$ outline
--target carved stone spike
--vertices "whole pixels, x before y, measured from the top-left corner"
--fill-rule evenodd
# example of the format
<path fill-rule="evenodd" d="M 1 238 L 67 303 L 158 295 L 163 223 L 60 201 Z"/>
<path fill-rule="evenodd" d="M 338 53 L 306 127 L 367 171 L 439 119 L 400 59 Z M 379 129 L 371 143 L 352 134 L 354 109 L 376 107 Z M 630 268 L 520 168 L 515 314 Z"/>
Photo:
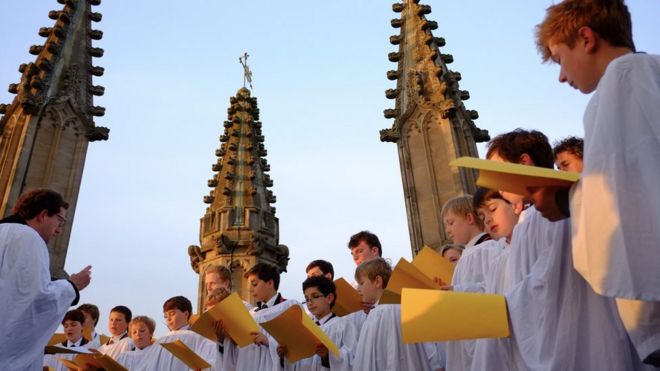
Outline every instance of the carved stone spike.
<path fill-rule="evenodd" d="M 214 163 L 216 164 L 212 164 L 212 171 L 217 172 L 221 170 L 222 166 L 220 163 Z"/>
<path fill-rule="evenodd" d="M 203 197 L 203 201 L 205 204 L 209 204 L 213 203 L 214 199 L 215 198 L 211 195 L 206 195 Z"/>
<path fill-rule="evenodd" d="M 89 4 L 93 6 L 97 6 L 101 4 L 101 0 L 87 0 Z"/>
<path fill-rule="evenodd" d="M 26 63 L 22 63 L 21 65 L 20 63 L 18 70 L 20 73 L 24 73 L 27 69 L 28 65 Z"/>
<path fill-rule="evenodd" d="M 397 80 L 399 76 L 399 71 L 395 70 L 389 70 L 391 71 L 387 71 L 387 78 L 390 80 Z"/>
<path fill-rule="evenodd" d="M 459 96 L 461 100 L 469 100 L 470 96 L 470 95 L 469 91 L 465 90 L 463 90 L 459 92 Z"/>
<path fill-rule="evenodd" d="M 389 53 L 388 54 L 388 60 L 391 62 L 397 62 L 399 61 L 401 56 L 400 53 L 396 52 L 391 52 Z"/>
<path fill-rule="evenodd" d="M 272 187 L 274 184 L 273 180 L 269 178 L 264 178 L 264 186 L 267 187 Z"/>
<path fill-rule="evenodd" d="M 42 45 L 31 45 L 29 49 L 29 53 L 33 55 L 39 55 L 44 48 Z"/>
<path fill-rule="evenodd" d="M 105 108 L 100 106 L 93 106 L 89 108 L 89 113 L 94 116 L 100 117 L 105 115 Z"/>
<path fill-rule="evenodd" d="M 60 11 L 54 10 L 50 10 L 48 14 L 48 18 L 52 19 L 53 20 L 57 20 L 60 14 Z"/>
<path fill-rule="evenodd" d="M 404 23 L 402 19 L 396 18 L 391 20 L 391 26 L 394 28 L 400 28 L 403 24 Z"/>
<path fill-rule="evenodd" d="M 227 142 L 229 138 L 227 135 L 223 134 L 221 136 L 220 134 L 219 141 L 222 142 Z"/>
<path fill-rule="evenodd" d="M 39 36 L 46 37 L 48 37 L 50 34 L 52 30 L 52 28 L 50 27 L 41 27 L 38 32 Z"/>
<path fill-rule="evenodd" d="M 258 151 L 258 155 L 262 157 L 266 157 L 267 155 L 267 150 L 264 148 L 260 148 Z"/>
<path fill-rule="evenodd" d="M 93 66 L 89 68 L 89 72 L 94 76 L 103 76 L 104 72 L 104 68 L 102 67 L 97 66 Z"/>
<path fill-rule="evenodd" d="M 383 142 L 397 142 L 400 138 L 400 133 L 396 130 L 390 128 L 388 129 L 384 129 L 380 130 L 380 140 Z"/>
<path fill-rule="evenodd" d="M 88 50 L 89 54 L 93 57 L 99 58 L 103 56 L 104 55 L 104 51 L 102 48 L 94 47 L 89 47 Z"/>
<path fill-rule="evenodd" d="M 9 84 L 8 88 L 8 92 L 13 94 L 17 94 L 18 92 L 18 84 L 14 83 L 10 84 Z"/>
<path fill-rule="evenodd" d="M 238 99 L 237 97 L 233 96 L 231 97 L 230 98 L 230 104 L 234 104 L 237 103 Z"/>
<path fill-rule="evenodd" d="M 108 140 L 109 136 L 109 129 L 105 127 L 98 126 L 94 126 L 94 127 L 89 128 L 87 133 L 86 135 L 89 141 L 92 142 L 100 140 Z"/>
<path fill-rule="evenodd" d="M 91 30 L 89 34 L 91 39 L 96 40 L 101 40 L 103 36 L 103 32 L 99 30 Z"/>
<path fill-rule="evenodd" d="M 252 124 L 255 128 L 260 129 L 262 127 L 262 123 L 259 121 L 254 121 Z"/>
<path fill-rule="evenodd" d="M 96 96 L 103 96 L 105 91 L 105 89 L 104 87 L 99 85 L 94 85 L 96 86 L 90 86 L 89 90 L 91 93 L 92 94 Z"/>
<path fill-rule="evenodd" d="M 8 104 L 0 104 L 0 114 L 4 114 L 3 115 L 6 113 L 9 106 Z"/>
<path fill-rule="evenodd" d="M 401 36 L 399 35 L 394 35 L 390 36 L 389 40 L 392 45 L 399 45 L 401 41 Z"/>
<path fill-rule="evenodd" d="M 102 19 L 102 14 L 100 13 L 94 12 L 90 12 L 89 15 L 90 20 L 94 22 L 100 22 Z"/>
<path fill-rule="evenodd" d="M 453 82 L 457 82 L 461 81 L 462 77 L 463 76 L 459 73 L 461 72 L 452 71 L 449 71 L 447 74 L 448 81 Z"/>
<path fill-rule="evenodd" d="M 478 111 L 474 110 L 467 110 L 466 112 L 469 118 L 473 120 L 475 120 L 479 118 L 479 116 Z"/>
<path fill-rule="evenodd" d="M 402 12 L 404 8 L 404 4 L 402 3 L 394 3 L 393 5 L 392 3 L 392 8 L 393 12 L 397 13 L 401 13 Z"/>
<path fill-rule="evenodd" d="M 233 122 L 231 121 L 225 121 L 224 120 L 223 125 L 226 128 L 230 128 L 233 124 Z"/>
<path fill-rule="evenodd" d="M 262 135 L 257 135 L 255 138 L 256 141 L 260 143 L 263 143 L 265 139 L 266 138 Z"/>
<path fill-rule="evenodd" d="M 387 89 L 385 92 L 385 94 L 386 98 L 391 99 L 396 99 L 399 94 L 399 89 Z"/>
<path fill-rule="evenodd" d="M 431 13 L 431 7 L 428 5 L 421 5 L 420 4 L 419 9 L 417 14 L 421 16 L 422 15 L 426 15 Z"/>
<path fill-rule="evenodd" d="M 422 30 L 426 31 L 427 30 L 434 30 L 438 28 L 438 25 L 436 21 L 429 21 L 427 20 L 423 22 L 421 26 Z"/>
<path fill-rule="evenodd" d="M 225 155 L 226 153 L 226 151 L 222 148 L 218 149 L 216 149 L 215 154 L 217 157 L 221 157 Z"/>
<path fill-rule="evenodd" d="M 39 59 L 36 64 L 38 69 L 45 71 L 51 71 L 52 69 L 52 64 L 48 59 L 42 58 L 43 59 Z"/>
<path fill-rule="evenodd" d="M 441 54 L 441 58 L 442 60 L 445 64 L 449 64 L 453 62 L 453 55 L 449 54 Z"/>
<path fill-rule="evenodd" d="M 433 37 L 433 41 L 435 41 L 436 45 L 439 47 L 444 47 L 446 44 L 446 40 L 442 37 Z"/>
<path fill-rule="evenodd" d="M 396 109 L 386 109 L 382 112 L 384 112 L 384 117 L 388 119 L 392 118 L 396 118 L 398 115 L 398 110 Z"/>

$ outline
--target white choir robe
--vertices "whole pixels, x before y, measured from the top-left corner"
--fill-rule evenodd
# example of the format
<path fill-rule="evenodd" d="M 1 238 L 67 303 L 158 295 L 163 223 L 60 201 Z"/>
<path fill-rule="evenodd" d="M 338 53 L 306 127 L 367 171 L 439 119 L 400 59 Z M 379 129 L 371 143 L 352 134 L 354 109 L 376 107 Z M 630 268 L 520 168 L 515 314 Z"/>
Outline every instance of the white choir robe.
<path fill-rule="evenodd" d="M 355 352 L 353 370 L 404 370 L 425 371 L 438 370 L 441 366 L 437 353 L 437 346 L 433 343 L 426 343 L 406 344 L 402 343 L 401 328 L 401 306 L 397 304 L 380 304 L 370 311 L 360 333 L 358 342 Z"/>
<path fill-rule="evenodd" d="M 26 225 L 10 223 L 0 224 L 0 292 L 3 303 L 0 308 L 0 357 L 3 368 L 13 370 L 41 370 L 45 347 L 66 313 L 76 296 L 75 291 L 71 283 L 65 280 L 51 281 L 48 250 L 44 241 L 34 229 Z"/>
<path fill-rule="evenodd" d="M 78 355 L 76 354 L 71 354 L 59 353 L 57 354 L 48 354 L 44 355 L 43 366 L 51 367 L 56 371 L 69 371 L 68 367 L 58 360 L 59 358 L 65 359 L 70 361 Z M 82 350 L 86 352 L 91 348 L 90 343 L 88 343 L 83 345 L 71 347 L 70 346 L 66 346 L 68 348 L 79 351 Z M 65 346 L 61 344 L 55 344 L 58 346 Z"/>
<path fill-rule="evenodd" d="M 135 348 L 135 349 L 124 352 L 118 355 L 115 360 L 130 371 L 145 371 L 154 370 L 151 363 L 155 358 L 158 351 L 159 345 L 153 344 L 142 349 Z"/>
<path fill-rule="evenodd" d="M 118 355 L 124 352 L 134 349 L 134 346 L 131 337 L 126 337 L 112 344 L 108 345 L 103 345 L 96 349 L 101 353 L 109 356 L 114 359 L 116 359 Z"/>
<path fill-rule="evenodd" d="M 217 364 L 218 350 L 216 343 L 190 330 L 175 330 L 157 339 L 154 350 L 149 352 L 148 360 L 143 361 L 149 365 L 147 369 L 154 370 L 186 371 L 190 370 L 186 365 L 169 351 L 159 344 L 173 342 L 179 340 L 213 367 Z"/>
<path fill-rule="evenodd" d="M 266 331 L 262 328 L 260 332 L 267 337 L 269 342 L 268 346 L 252 344 L 238 349 L 238 355 L 236 363 L 236 370 L 241 371 L 268 370 L 275 370 L 280 369 L 280 359 L 277 353 L 278 342 Z M 294 305 L 300 305 L 297 301 L 289 299 L 271 307 L 260 310 L 255 307 L 250 312 L 256 322 L 259 324 L 273 319 L 290 307 Z M 288 361 L 284 360 L 285 369 L 292 368 Z"/>
<path fill-rule="evenodd" d="M 91 338 L 88 344 L 88 348 L 93 349 L 98 349 L 101 345 L 101 340 L 100 336 L 97 332 L 93 330 L 91 334 Z"/>
<path fill-rule="evenodd" d="M 633 352 L 628 337 L 618 316 L 614 300 L 596 294 L 582 277 L 573 268 L 570 239 L 571 233 L 569 219 L 551 223 L 533 208 L 527 220 L 520 227 L 516 226 L 509 251 L 509 257 L 504 289 L 509 315 L 511 337 L 508 342 L 512 350 L 507 356 L 507 369 L 518 370 L 627 370 L 639 368 L 639 360 Z M 478 370 L 477 364 L 473 362 L 473 370 Z M 537 256 L 535 261 L 528 256 Z M 482 366 L 490 364 L 486 361 Z"/>
<path fill-rule="evenodd" d="M 477 245 L 465 249 L 455 268 L 451 283 L 454 291 L 473 292 L 481 293 L 485 292 L 486 277 L 492 265 L 496 259 L 504 250 L 506 243 L 504 238 L 500 240 L 489 240 Z M 446 341 L 446 368 L 449 370 L 470 370 L 476 340 Z"/>
<path fill-rule="evenodd" d="M 328 358 L 331 371 L 332 370 L 349 371 L 353 369 L 352 365 L 353 363 L 354 353 L 357 342 L 358 335 L 352 322 L 343 317 L 334 317 L 321 325 L 320 327 L 337 346 L 340 353 L 339 358 L 330 352 Z M 312 357 L 304 359 L 296 363 L 295 370 L 304 371 L 319 371 L 329 369 L 322 365 L 322 360 L 317 354 Z"/>
<path fill-rule="evenodd" d="M 584 167 L 581 179 L 572 189 L 570 206 L 573 232 L 573 256 L 575 268 L 598 294 L 621 299 L 618 310 L 640 357 L 644 358 L 651 352 L 660 348 L 660 259 L 660 198 L 657 193 L 660 182 L 660 99 L 660 56 L 630 53 L 610 62 L 585 111 L 584 118 L 585 143 L 584 148 Z"/>
<path fill-rule="evenodd" d="M 348 314 L 342 317 L 346 320 L 351 322 L 356 331 L 359 337 L 359 335 L 362 327 L 367 318 L 367 313 L 362 310 L 358 310 L 358 311 Z"/>

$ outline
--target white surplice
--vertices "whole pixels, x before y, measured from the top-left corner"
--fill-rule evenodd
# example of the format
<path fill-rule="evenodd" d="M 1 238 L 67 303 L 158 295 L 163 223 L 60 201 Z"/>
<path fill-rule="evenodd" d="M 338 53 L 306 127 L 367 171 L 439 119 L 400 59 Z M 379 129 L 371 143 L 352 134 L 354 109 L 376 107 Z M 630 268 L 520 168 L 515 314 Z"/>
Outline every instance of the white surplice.
<path fill-rule="evenodd" d="M 437 354 L 437 349 L 435 343 L 426 343 L 404 344 L 401 335 L 401 306 L 397 304 L 380 304 L 370 311 L 363 325 L 355 352 L 353 370 L 396 370 L 427 371 L 436 370 L 441 367 L 440 361 Z"/>
<path fill-rule="evenodd" d="M 236 364 L 236 370 L 241 371 L 266 370 L 273 370 L 280 369 L 280 359 L 277 353 L 278 342 L 266 331 L 262 328 L 260 332 L 267 337 L 269 342 L 268 346 L 252 344 L 238 349 L 238 354 Z M 250 312 L 253 317 L 258 324 L 269 321 L 273 319 L 290 307 L 294 305 L 300 305 L 296 300 L 284 300 L 278 304 L 259 310 L 255 307 Z M 292 366 L 284 359 L 284 368 L 288 369 Z"/>
<path fill-rule="evenodd" d="M 142 349 L 135 348 L 135 349 L 121 353 L 114 359 L 119 363 L 130 371 L 143 371 L 154 370 L 150 363 L 154 361 L 158 352 L 158 344 L 153 344 Z"/>
<path fill-rule="evenodd" d="M 331 370 L 349 371 L 353 369 L 352 364 L 358 335 L 352 322 L 343 317 L 333 317 L 329 319 L 321 319 L 321 328 L 335 344 L 339 349 L 340 354 L 338 358 L 330 351 L 328 357 L 329 365 Z M 301 371 L 319 371 L 329 369 L 322 365 L 322 361 L 319 355 L 314 356 L 297 362 L 295 369 Z"/>
<path fill-rule="evenodd" d="M 75 290 L 70 282 L 63 280 L 51 281 L 48 250 L 44 241 L 34 229 L 26 225 L 11 223 L 0 224 L 0 299 L 2 303 L 0 307 L 0 334 L 0 358 L 3 368 L 11 370 L 42 370 L 44 348 L 60 323 L 76 296 Z"/>
<path fill-rule="evenodd" d="M 179 340 L 213 367 L 216 365 L 218 354 L 217 344 L 203 336 L 190 330 L 175 330 L 162 337 L 158 338 L 156 344 L 152 345 L 156 348 L 150 354 L 148 364 L 148 369 L 153 370 L 188 371 L 189 369 L 186 365 L 169 351 L 159 344 L 170 343 Z"/>
<path fill-rule="evenodd" d="M 514 229 L 504 284 L 504 293 L 506 297 L 512 338 L 495 340 L 512 348 L 508 354 L 499 353 L 495 359 L 498 367 L 514 370 L 629 370 L 639 367 L 639 360 L 632 350 L 630 342 L 617 313 L 616 307 L 613 299 L 597 295 L 573 267 L 571 251 L 571 232 L 569 219 L 553 223 L 542 217 L 538 211 L 531 209 L 529 216 Z M 479 366 L 492 365 L 487 358 L 478 364 L 476 355 L 472 370 L 480 370 Z"/>
<path fill-rule="evenodd" d="M 610 62 L 585 111 L 584 118 L 585 141 L 584 152 L 584 167 L 581 179 L 571 192 L 571 216 L 573 223 L 573 255 L 575 267 L 597 293 L 611 297 L 645 301 L 639 302 L 622 301 L 619 310 L 633 342 L 642 358 L 660 347 L 660 249 L 660 198 L 657 193 L 660 180 L 660 56 L 630 53 Z"/>
<path fill-rule="evenodd" d="M 109 356 L 116 360 L 118 355 L 122 354 L 124 352 L 134 349 L 134 346 L 131 337 L 126 337 L 122 339 L 109 345 L 108 344 L 100 346 L 97 350 L 101 353 Z"/>

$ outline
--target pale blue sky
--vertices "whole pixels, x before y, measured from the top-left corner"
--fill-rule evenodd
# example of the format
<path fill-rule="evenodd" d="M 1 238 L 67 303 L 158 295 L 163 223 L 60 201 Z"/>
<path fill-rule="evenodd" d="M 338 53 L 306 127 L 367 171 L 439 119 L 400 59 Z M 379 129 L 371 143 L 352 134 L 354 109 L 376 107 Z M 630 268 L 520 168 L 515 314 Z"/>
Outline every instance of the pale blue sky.
<path fill-rule="evenodd" d="M 196 302 L 197 278 L 189 264 L 187 245 L 198 244 L 199 220 L 206 210 L 201 198 L 209 192 L 206 182 L 210 177 L 230 98 L 244 83 L 238 58 L 247 50 L 254 80 L 254 95 L 258 97 L 280 224 L 280 242 L 290 247 L 289 272 L 282 276 L 281 290 L 287 298 L 302 299 L 300 287 L 307 262 L 320 257 L 333 262 L 338 276 L 352 277 L 354 266 L 346 244 L 350 235 L 365 228 L 380 236 L 386 257 L 395 262 L 402 256 L 410 259 L 409 240 L 396 145 L 379 141 L 379 130 L 392 125 L 381 112 L 394 105 L 383 93 L 396 85 L 385 77 L 386 71 L 397 67 L 387 60 L 387 53 L 396 50 L 387 39 L 399 31 L 390 27 L 390 19 L 397 17 L 388 1 L 209 1 L 106 0 L 95 10 L 103 14 L 103 20 L 94 26 L 105 33 L 94 45 L 105 49 L 105 56 L 95 62 L 107 71 L 93 83 L 107 87 L 105 96 L 96 99 L 94 104 L 106 107 L 106 115 L 95 122 L 111 129 L 109 141 L 90 143 L 66 267 L 72 273 L 89 264 L 94 265 L 92 285 L 82 293 L 82 301 L 99 304 L 103 313 L 98 330 L 106 333 L 108 309 L 117 304 L 127 304 L 135 314 L 148 314 L 158 321 L 157 335 L 165 332 L 161 304 L 172 295 L 184 295 Z M 455 57 L 449 68 L 462 73 L 461 87 L 472 95 L 465 105 L 481 114 L 476 124 L 493 135 L 519 127 L 542 129 L 552 140 L 582 133 L 581 115 L 589 97 L 557 82 L 558 66 L 542 64 L 533 43 L 533 31 L 551 0 L 481 1 L 476 0 L 444 1 L 423 1 L 434 10 L 428 17 L 440 25 L 433 35 L 444 37 L 448 44 L 441 50 Z M 18 64 L 34 60 L 28 46 L 45 41 L 36 34 L 41 26 L 53 26 L 47 11 L 62 8 L 55 0 L 3 1 L 0 16 L 0 104 L 13 100 L 5 86 L 19 80 Z M 660 54 L 657 21 L 660 17 L 659 0 L 628 1 L 633 18 L 634 38 L 639 50 Z"/>

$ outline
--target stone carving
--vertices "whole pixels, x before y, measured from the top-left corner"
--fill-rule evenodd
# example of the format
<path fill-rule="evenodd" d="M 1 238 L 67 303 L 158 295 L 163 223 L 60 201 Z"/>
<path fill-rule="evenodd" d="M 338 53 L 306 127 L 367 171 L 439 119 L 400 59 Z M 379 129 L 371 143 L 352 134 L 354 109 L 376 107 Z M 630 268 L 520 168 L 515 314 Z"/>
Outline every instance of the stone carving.
<path fill-rule="evenodd" d="M 201 251 L 201 247 L 194 245 L 190 245 L 188 248 L 188 254 L 190 258 L 190 260 L 191 266 L 195 273 L 200 273 L 199 270 L 199 264 L 204 260 L 204 256 Z"/>

